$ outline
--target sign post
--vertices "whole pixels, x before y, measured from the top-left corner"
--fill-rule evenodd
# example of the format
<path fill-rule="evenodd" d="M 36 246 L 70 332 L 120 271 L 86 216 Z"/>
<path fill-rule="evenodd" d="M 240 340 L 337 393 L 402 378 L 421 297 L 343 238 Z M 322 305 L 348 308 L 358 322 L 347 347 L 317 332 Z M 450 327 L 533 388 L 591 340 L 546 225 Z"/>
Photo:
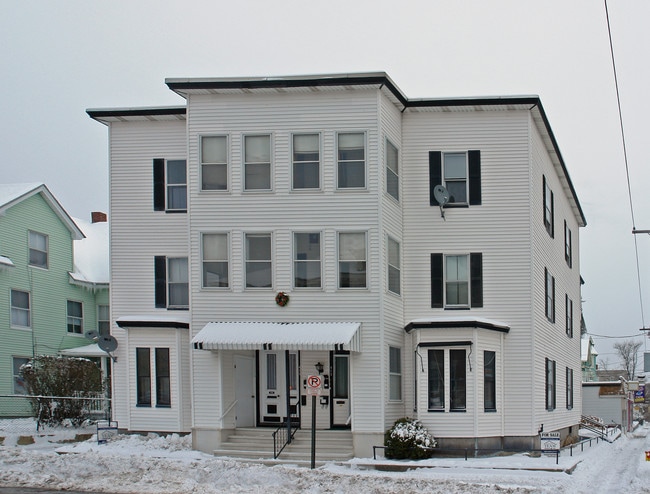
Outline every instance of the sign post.
<path fill-rule="evenodd" d="M 311 469 L 315 469 L 315 455 L 316 433 L 316 398 L 321 395 L 322 383 L 322 379 L 320 375 L 311 375 L 307 377 L 307 394 L 312 396 L 312 413 L 311 436 Z"/>

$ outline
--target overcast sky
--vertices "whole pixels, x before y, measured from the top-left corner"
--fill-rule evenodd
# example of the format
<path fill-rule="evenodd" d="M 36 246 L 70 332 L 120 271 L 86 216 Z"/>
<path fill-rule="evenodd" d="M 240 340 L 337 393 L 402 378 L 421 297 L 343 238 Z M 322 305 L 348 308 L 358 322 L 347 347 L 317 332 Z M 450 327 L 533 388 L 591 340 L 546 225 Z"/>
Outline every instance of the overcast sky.
<path fill-rule="evenodd" d="M 165 77 L 233 77 L 386 71 L 408 98 L 424 98 L 537 94 L 541 98 L 589 225 L 580 231 L 584 315 L 590 334 L 616 337 L 642 334 L 639 329 L 650 324 L 650 236 L 637 235 L 642 287 L 639 291 L 632 219 L 607 28 L 604 0 L 331 0 L 320 2 L 301 0 L 178 1 L 140 0 L 101 2 L 82 0 L 33 1 L 0 0 L 0 150 L 1 182 L 44 182 L 72 216 L 88 219 L 91 210 L 108 211 L 107 160 L 107 128 L 86 116 L 86 108 L 180 105 L 185 102 L 164 84 Z M 635 228 L 650 230 L 650 170 L 646 155 L 650 78 L 650 0 L 607 0 L 623 114 Z M 616 368 L 618 361 L 611 345 L 624 339 L 594 337 L 601 358 Z"/>

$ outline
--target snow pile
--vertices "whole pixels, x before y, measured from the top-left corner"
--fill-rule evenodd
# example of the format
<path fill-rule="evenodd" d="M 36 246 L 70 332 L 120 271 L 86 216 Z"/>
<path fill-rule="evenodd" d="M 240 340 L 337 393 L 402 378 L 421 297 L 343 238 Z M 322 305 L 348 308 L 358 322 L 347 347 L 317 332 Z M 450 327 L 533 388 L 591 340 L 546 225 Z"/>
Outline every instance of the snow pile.
<path fill-rule="evenodd" d="M 582 494 L 624 492 L 631 494 L 646 492 L 650 481 L 650 462 L 645 461 L 645 451 L 650 450 L 650 439 L 647 428 L 642 427 L 634 434 L 624 435 L 612 443 L 593 441 L 592 447 L 574 448 L 573 455 L 563 449 L 558 466 L 554 457 L 517 455 L 472 459 L 432 459 L 417 461 L 395 461 L 358 458 L 344 464 L 331 463 L 314 470 L 289 464 L 271 466 L 217 457 L 192 450 L 190 436 L 168 435 L 119 435 L 105 444 L 98 444 L 95 437 L 76 443 L 57 442 L 75 435 L 75 431 L 49 431 L 29 446 L 21 446 L 6 439 L 0 449 L 0 485 L 31 487 L 62 490 L 82 490 L 111 493 L 192 493 L 201 494 L 224 493 L 266 493 L 270 492 L 295 493 L 391 493 L 396 494 L 417 492 L 438 493 L 571 493 Z"/>

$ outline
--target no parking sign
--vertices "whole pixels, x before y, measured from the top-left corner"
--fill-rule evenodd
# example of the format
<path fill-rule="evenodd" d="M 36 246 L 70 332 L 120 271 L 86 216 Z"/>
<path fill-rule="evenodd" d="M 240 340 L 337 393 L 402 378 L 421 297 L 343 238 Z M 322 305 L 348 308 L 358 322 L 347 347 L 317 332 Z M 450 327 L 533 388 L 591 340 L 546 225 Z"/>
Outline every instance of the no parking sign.
<path fill-rule="evenodd" d="M 320 396 L 322 389 L 322 379 L 320 375 L 309 375 L 306 380 L 307 386 L 307 395 L 312 396 Z"/>

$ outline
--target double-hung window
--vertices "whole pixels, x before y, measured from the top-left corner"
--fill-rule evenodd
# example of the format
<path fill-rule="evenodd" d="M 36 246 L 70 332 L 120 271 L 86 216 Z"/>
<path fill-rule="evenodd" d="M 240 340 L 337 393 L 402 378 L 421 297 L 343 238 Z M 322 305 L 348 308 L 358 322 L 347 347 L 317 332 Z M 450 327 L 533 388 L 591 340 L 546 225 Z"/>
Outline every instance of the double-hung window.
<path fill-rule="evenodd" d="M 544 213 L 543 217 L 544 225 L 547 231 L 552 238 L 554 237 L 554 196 L 552 191 L 547 181 L 545 176 L 543 176 L 543 203 Z"/>
<path fill-rule="evenodd" d="M 29 231 L 28 234 L 29 256 L 29 265 L 46 269 L 48 268 L 48 261 L 49 241 L 48 236 L 34 231 Z"/>
<path fill-rule="evenodd" d="M 271 234 L 246 234 L 245 239 L 246 263 L 246 288 L 268 288 L 272 287 L 272 259 Z"/>
<path fill-rule="evenodd" d="M 366 232 L 340 232 L 338 235 L 338 253 L 339 275 L 339 288 L 366 288 L 366 283 L 367 260 L 366 257 Z"/>
<path fill-rule="evenodd" d="M 77 301 L 67 300 L 67 329 L 68 333 L 79 334 L 83 334 L 83 304 Z"/>
<path fill-rule="evenodd" d="M 566 370 L 566 409 L 573 409 L 573 369 L 567 367 Z"/>
<path fill-rule="evenodd" d="M 293 165 L 292 170 L 293 190 L 308 189 L 318 189 L 320 186 L 320 138 L 319 134 L 297 134 L 293 136 Z"/>
<path fill-rule="evenodd" d="M 271 139 L 270 135 L 249 135 L 244 137 L 244 190 L 248 191 L 255 190 L 271 190 Z"/>
<path fill-rule="evenodd" d="M 565 260 L 570 269 L 572 266 L 572 233 L 567 224 L 566 219 L 564 222 L 564 229 L 565 251 Z"/>
<path fill-rule="evenodd" d="M 467 388 L 466 371 L 466 351 L 462 349 L 449 349 L 450 369 L 450 411 L 461 411 L 466 409 L 466 392 Z"/>
<path fill-rule="evenodd" d="M 445 206 L 465 206 L 480 205 L 482 201 L 481 178 L 481 154 L 479 150 L 470 150 L 466 152 L 451 152 L 429 151 L 429 178 L 430 206 L 441 206 L 434 193 L 436 186 L 441 185 L 445 187 L 449 194 L 449 200 Z"/>
<path fill-rule="evenodd" d="M 317 288 L 321 287 L 321 236 L 320 232 L 301 233 L 296 232 L 294 235 L 294 287 L 299 288 Z"/>
<path fill-rule="evenodd" d="M 178 309 L 185 310 L 189 308 L 189 284 L 188 261 L 187 257 L 174 257 L 156 256 L 154 259 L 155 283 L 155 307 L 159 308 Z"/>
<path fill-rule="evenodd" d="M 97 329 L 100 335 L 110 335 L 110 314 L 109 305 L 97 305 Z"/>
<path fill-rule="evenodd" d="M 229 258 L 228 235 L 224 233 L 211 233 L 213 234 L 204 233 L 202 237 L 202 286 L 205 288 L 211 288 L 216 287 L 221 288 L 225 288 L 229 287 Z"/>
<path fill-rule="evenodd" d="M 175 160 L 153 159 L 153 203 L 155 211 L 161 211 L 183 213 L 187 211 L 187 181 L 186 160 Z"/>
<path fill-rule="evenodd" d="M 565 294 L 565 304 L 566 316 L 565 314 L 566 320 L 566 333 L 571 339 L 573 336 L 573 325 L 574 327 L 573 318 L 573 301 L 569 298 L 568 294 Z"/>
<path fill-rule="evenodd" d="M 11 290 L 10 295 L 11 317 L 11 327 L 27 328 L 31 328 L 31 313 L 30 292 L 18 290 Z"/>
<path fill-rule="evenodd" d="M 388 289 L 389 291 L 398 295 L 401 293 L 401 278 L 400 255 L 400 244 L 396 240 L 389 236 L 387 242 L 388 285 Z"/>
<path fill-rule="evenodd" d="M 339 189 L 354 188 L 364 188 L 366 179 L 365 160 L 365 133 L 339 133 L 337 150 L 338 156 L 337 184 Z"/>
<path fill-rule="evenodd" d="M 545 360 L 545 377 L 546 399 L 546 410 L 551 411 L 556 408 L 556 362 L 547 358 Z"/>
<path fill-rule="evenodd" d="M 484 351 L 483 373 L 484 381 L 484 388 L 483 392 L 484 396 L 484 411 L 496 411 L 496 352 L 492 351 Z"/>
<path fill-rule="evenodd" d="M 545 270 L 545 313 L 548 320 L 553 323 L 555 322 L 555 280 L 546 267 Z"/>
<path fill-rule="evenodd" d="M 401 348 L 389 346 L 389 401 L 402 401 L 402 373 L 401 352 Z"/>
<path fill-rule="evenodd" d="M 226 136 L 201 136 L 201 186 L 202 190 L 227 190 L 228 186 L 228 140 Z"/>
<path fill-rule="evenodd" d="M 459 255 L 431 254 L 431 308 L 463 309 L 473 307 L 483 307 L 482 253 L 472 253 Z"/>
<path fill-rule="evenodd" d="M 386 162 L 386 192 L 396 200 L 399 201 L 399 154 L 398 150 L 390 141 L 386 140 L 386 154 L 385 158 Z"/>

